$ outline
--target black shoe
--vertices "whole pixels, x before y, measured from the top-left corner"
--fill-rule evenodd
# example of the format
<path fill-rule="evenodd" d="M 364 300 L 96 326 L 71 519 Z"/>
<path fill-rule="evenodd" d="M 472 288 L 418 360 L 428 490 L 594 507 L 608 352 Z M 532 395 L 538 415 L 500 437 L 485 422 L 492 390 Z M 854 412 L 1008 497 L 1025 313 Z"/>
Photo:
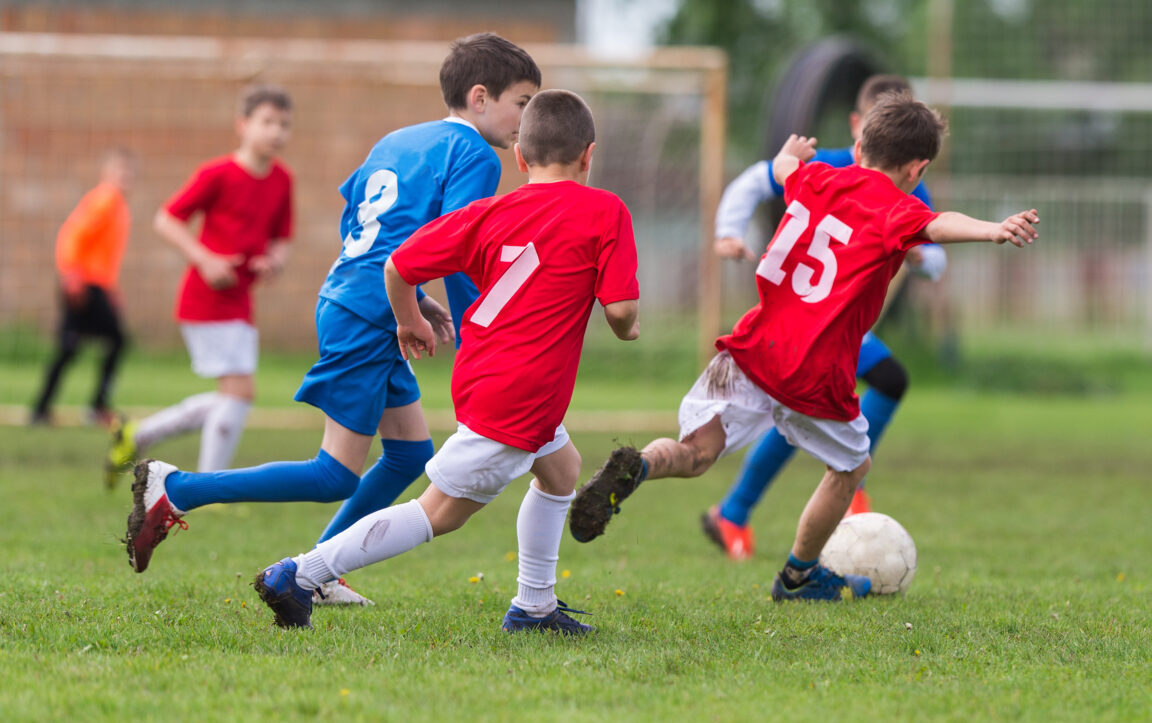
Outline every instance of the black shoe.
<path fill-rule="evenodd" d="M 581 487 L 572 503 L 569 520 L 569 527 L 572 535 L 578 542 L 587 542 L 601 535 L 612 516 L 619 512 L 619 506 L 640 485 L 643 462 L 640 452 L 633 447 L 620 447 L 613 451 L 607 461 L 588 483 Z"/>

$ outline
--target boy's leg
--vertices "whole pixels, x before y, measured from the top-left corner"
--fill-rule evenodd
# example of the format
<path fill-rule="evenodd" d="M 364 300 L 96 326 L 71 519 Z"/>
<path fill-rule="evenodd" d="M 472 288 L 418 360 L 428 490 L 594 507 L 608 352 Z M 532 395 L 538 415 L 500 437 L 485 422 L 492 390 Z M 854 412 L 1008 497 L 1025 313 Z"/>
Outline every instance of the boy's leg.
<path fill-rule="evenodd" d="M 93 311 L 92 323 L 96 334 L 105 340 L 106 346 L 99 379 L 90 405 L 92 416 L 106 426 L 112 423 L 114 416 L 110 408 L 108 399 L 120 357 L 126 343 L 126 339 L 122 330 L 118 312 L 104 289 L 94 286 L 91 295 Z"/>
<path fill-rule="evenodd" d="M 139 454 L 149 447 L 168 438 L 202 428 L 207 415 L 217 402 L 217 392 L 204 392 L 184 399 L 177 403 L 136 422 L 131 441 L 134 448 L 134 454 Z"/>
<path fill-rule="evenodd" d="M 31 419 L 32 423 L 49 423 L 51 406 L 64 370 L 69 366 L 78 350 L 80 342 L 80 334 L 71 328 L 66 319 L 59 332 L 56 351 L 53 359 L 47 369 L 41 391 L 34 406 Z"/>
<path fill-rule="evenodd" d="M 217 381 L 217 399 L 206 415 L 201 430 L 199 461 L 197 468 L 199 472 L 214 472 L 228 468 L 231 464 L 250 412 L 255 391 L 254 377 L 248 373 L 221 376 Z"/>
<path fill-rule="evenodd" d="M 344 502 L 318 540 L 322 542 L 341 532 L 366 515 L 389 506 L 423 473 L 425 465 L 432 456 L 434 449 L 419 400 L 402 406 L 386 409 L 378 426 L 383 452 L 375 464 L 363 475 L 353 495 Z"/>

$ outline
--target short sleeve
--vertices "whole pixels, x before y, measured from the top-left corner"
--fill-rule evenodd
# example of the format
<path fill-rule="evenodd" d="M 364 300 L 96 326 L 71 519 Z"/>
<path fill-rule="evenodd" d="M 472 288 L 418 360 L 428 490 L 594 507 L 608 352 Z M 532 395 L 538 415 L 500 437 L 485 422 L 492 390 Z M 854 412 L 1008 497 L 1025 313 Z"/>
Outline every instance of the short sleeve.
<path fill-rule="evenodd" d="M 183 188 L 171 197 L 165 205 L 165 210 L 173 216 L 183 221 L 187 221 L 198 211 L 202 211 L 209 207 L 215 199 L 219 188 L 219 173 L 217 169 L 202 166 L 196 171 Z"/>
<path fill-rule="evenodd" d="M 595 291 L 596 298 L 603 305 L 626 300 L 634 300 L 639 298 L 638 282 L 636 278 L 637 264 L 637 254 L 631 217 L 623 202 L 617 198 L 607 216 L 597 261 L 598 274 Z"/>
<path fill-rule="evenodd" d="M 492 196 L 498 188 L 501 170 L 498 158 L 494 154 L 488 155 L 477 153 L 471 155 L 454 165 L 444 188 L 441 215 L 463 208 L 475 200 Z"/>
<path fill-rule="evenodd" d="M 468 206 L 430 221 L 415 232 L 390 255 L 390 259 L 402 278 L 409 284 L 417 285 L 461 271 L 476 279 L 481 278 L 482 266 L 474 229 L 477 214 L 474 206 Z"/>
<path fill-rule="evenodd" d="M 794 200 L 800 184 L 810 173 L 813 166 L 809 163 L 801 161 L 797 169 L 785 179 L 785 183 L 783 187 L 783 196 L 785 203 L 789 204 Z"/>
<path fill-rule="evenodd" d="M 893 206 L 887 217 L 885 225 L 884 242 L 886 251 L 891 254 L 907 250 L 916 245 L 930 242 L 927 238 L 920 235 L 926 226 L 940 214 L 931 210 L 920 200 L 908 194 Z"/>

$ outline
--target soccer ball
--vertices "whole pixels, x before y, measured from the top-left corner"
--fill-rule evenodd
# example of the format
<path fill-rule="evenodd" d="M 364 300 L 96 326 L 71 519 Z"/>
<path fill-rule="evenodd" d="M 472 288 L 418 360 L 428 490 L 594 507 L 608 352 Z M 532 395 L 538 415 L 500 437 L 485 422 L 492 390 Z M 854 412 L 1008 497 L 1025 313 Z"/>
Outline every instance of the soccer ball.
<path fill-rule="evenodd" d="M 895 520 L 885 514 L 871 512 L 849 516 L 841 521 L 821 553 L 821 564 L 839 574 L 863 575 L 872 581 L 871 594 L 891 594 L 907 590 L 915 574 L 917 563 L 917 552 L 912 536 Z"/>

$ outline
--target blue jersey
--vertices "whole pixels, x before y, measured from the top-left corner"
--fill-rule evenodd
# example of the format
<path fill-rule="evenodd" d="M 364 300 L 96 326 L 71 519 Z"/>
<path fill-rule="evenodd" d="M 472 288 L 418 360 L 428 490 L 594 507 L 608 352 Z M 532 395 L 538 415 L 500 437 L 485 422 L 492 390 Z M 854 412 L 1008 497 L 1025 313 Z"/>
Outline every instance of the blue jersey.
<path fill-rule="evenodd" d="M 494 150 L 469 123 L 454 119 L 445 119 L 402 128 L 387 135 L 376 144 L 362 165 L 339 188 L 346 202 L 340 225 L 343 251 L 331 268 L 319 295 L 341 306 L 373 324 L 393 330 L 396 323 L 385 293 L 383 267 L 391 253 L 420 226 L 476 200 L 496 193 L 502 167 Z M 465 277 L 445 280 L 454 319 L 458 320 L 477 295 L 475 286 Z"/>
<path fill-rule="evenodd" d="M 855 163 L 852 147 L 838 149 L 817 149 L 815 155 L 810 161 L 815 162 L 822 162 L 837 168 L 851 165 Z M 911 194 L 923 202 L 932 209 L 931 197 L 923 182 L 920 182 Z M 769 181 L 777 197 L 782 198 L 784 194 L 783 187 L 778 184 L 771 172 L 771 164 L 769 161 Z"/>

